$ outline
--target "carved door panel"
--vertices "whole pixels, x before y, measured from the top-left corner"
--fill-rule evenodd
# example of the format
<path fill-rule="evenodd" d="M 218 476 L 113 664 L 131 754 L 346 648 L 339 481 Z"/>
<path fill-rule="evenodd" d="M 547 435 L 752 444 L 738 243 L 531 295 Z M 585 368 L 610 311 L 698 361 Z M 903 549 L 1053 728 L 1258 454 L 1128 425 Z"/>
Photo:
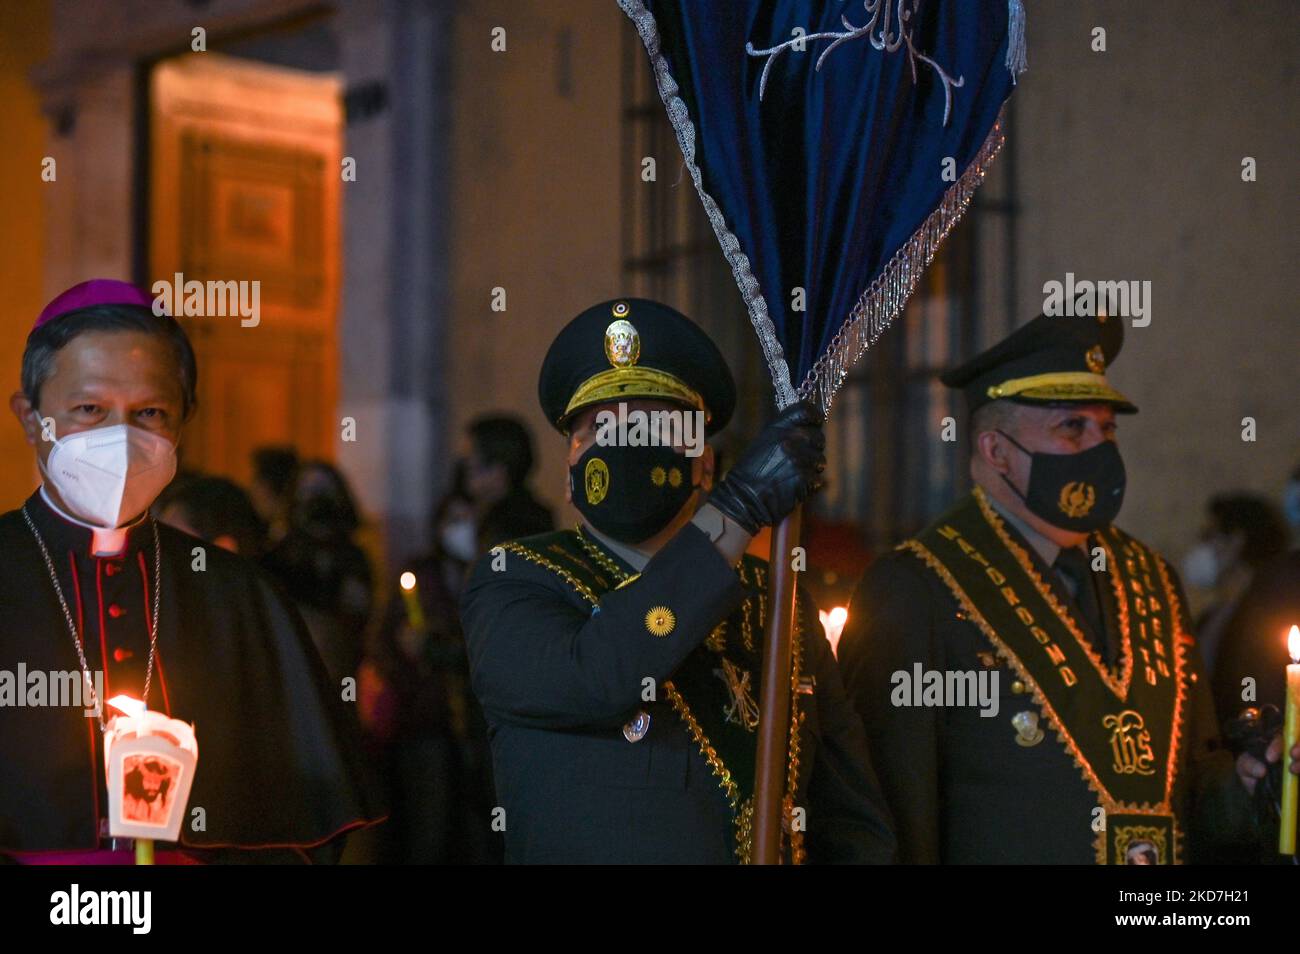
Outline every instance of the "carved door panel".
<path fill-rule="evenodd" d="M 333 459 L 337 420 L 337 311 L 339 276 L 339 211 L 341 116 L 340 85 L 335 78 L 204 53 L 162 62 L 151 74 L 150 225 L 150 278 L 187 292 L 173 300 L 173 310 L 192 337 L 199 361 L 199 410 L 183 438 L 184 465 L 248 482 L 251 450 L 266 444 L 291 444 L 304 456 Z M 214 290 L 231 294 L 208 294 L 209 283 L 227 283 Z M 237 290 L 245 310 L 234 307 Z"/>

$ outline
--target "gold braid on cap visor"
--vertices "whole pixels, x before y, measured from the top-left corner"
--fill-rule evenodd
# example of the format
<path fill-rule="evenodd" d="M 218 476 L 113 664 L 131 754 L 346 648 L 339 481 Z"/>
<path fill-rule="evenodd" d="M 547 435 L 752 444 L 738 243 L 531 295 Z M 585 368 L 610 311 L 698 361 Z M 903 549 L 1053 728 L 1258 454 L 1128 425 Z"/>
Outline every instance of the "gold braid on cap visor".
<path fill-rule="evenodd" d="M 678 378 L 666 372 L 640 366 L 621 369 L 613 368 L 601 372 L 584 381 L 574 393 L 561 417 L 561 422 L 578 410 L 589 405 L 632 398 L 661 399 L 685 405 L 706 414 L 706 422 L 710 417 L 701 395 Z"/>
<path fill-rule="evenodd" d="M 1070 400 L 1091 399 L 1130 403 L 1129 399 L 1113 388 L 1103 375 L 1087 372 L 1054 372 L 1007 380 L 987 388 L 988 397 L 994 399 L 1016 397 L 1046 400 Z"/>

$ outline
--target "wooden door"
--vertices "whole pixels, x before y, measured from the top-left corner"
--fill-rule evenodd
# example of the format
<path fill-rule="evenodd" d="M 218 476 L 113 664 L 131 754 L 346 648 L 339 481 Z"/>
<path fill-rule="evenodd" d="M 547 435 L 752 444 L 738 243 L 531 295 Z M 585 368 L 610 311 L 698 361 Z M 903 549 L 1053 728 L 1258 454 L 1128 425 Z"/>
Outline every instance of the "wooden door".
<path fill-rule="evenodd" d="M 204 52 L 161 62 L 151 74 L 150 225 L 150 281 L 174 283 L 177 272 L 187 281 L 260 283 L 258 323 L 235 314 L 180 317 L 195 346 L 199 367 L 199 409 L 182 439 L 184 466 L 246 482 L 251 478 L 250 451 L 267 444 L 294 445 L 302 456 L 333 460 L 337 432 L 337 310 L 339 279 L 339 202 L 342 117 L 339 79 Z"/>

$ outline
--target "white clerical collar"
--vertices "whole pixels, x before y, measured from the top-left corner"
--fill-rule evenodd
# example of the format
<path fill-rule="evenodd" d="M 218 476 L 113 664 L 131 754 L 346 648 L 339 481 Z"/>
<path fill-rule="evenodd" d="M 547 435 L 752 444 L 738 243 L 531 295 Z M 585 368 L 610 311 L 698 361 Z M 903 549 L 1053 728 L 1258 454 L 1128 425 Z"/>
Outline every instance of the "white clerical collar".
<path fill-rule="evenodd" d="M 71 515 L 53 501 L 42 482 L 40 493 L 43 500 L 56 514 L 71 523 L 92 531 L 91 555 L 98 557 L 115 556 L 121 554 L 125 549 L 130 529 L 142 522 L 146 514 L 142 514 L 137 520 L 128 525 L 117 528 L 96 527 Z"/>

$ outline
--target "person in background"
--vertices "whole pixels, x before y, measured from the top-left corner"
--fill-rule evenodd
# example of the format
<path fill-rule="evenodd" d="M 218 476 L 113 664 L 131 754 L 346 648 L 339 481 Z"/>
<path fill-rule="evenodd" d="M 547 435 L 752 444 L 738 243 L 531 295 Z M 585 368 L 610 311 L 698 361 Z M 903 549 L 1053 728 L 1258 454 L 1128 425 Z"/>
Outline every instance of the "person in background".
<path fill-rule="evenodd" d="M 1285 551 L 1286 527 L 1267 503 L 1267 518 L 1257 518 L 1252 541 L 1245 545 L 1254 569 L 1223 628 L 1211 674 L 1213 690 L 1221 719 L 1235 718 L 1245 706 L 1284 705 L 1283 667 L 1289 660 L 1286 650 L 1286 638 L 1291 625 L 1300 624 L 1300 547 Z M 1300 469 L 1296 470 L 1284 495 L 1283 510 L 1292 527 L 1300 530 Z"/>
<path fill-rule="evenodd" d="M 428 553 L 403 565 L 402 570 L 413 574 L 424 625 L 412 623 L 404 594 L 397 592 L 385 607 L 363 669 L 361 715 L 372 752 L 389 787 L 392 809 L 385 851 L 391 862 L 421 864 L 498 863 L 503 853 L 501 838 L 481 823 L 494 805 L 485 719 L 469 688 L 469 670 L 457 603 L 469 564 L 478 553 L 473 503 L 464 487 L 463 470 L 458 467 L 451 488 L 436 507 L 432 524 L 434 544 Z"/>
<path fill-rule="evenodd" d="M 336 679 L 355 673 L 362 651 L 361 636 L 369 620 L 373 602 L 372 573 L 368 557 L 353 538 L 361 524 L 355 501 L 341 472 L 325 461 L 309 461 L 300 465 L 291 495 L 288 533 L 265 557 L 265 566 L 279 580 L 298 605 L 330 673 Z"/>
<path fill-rule="evenodd" d="M 1205 666 L 1212 676 L 1224 636 L 1242 603 L 1242 598 L 1259 568 L 1281 554 L 1286 547 L 1286 530 L 1280 514 L 1270 502 L 1261 497 L 1240 493 L 1215 495 L 1207 504 L 1205 523 L 1198 543 L 1185 555 L 1182 566 L 1183 578 L 1188 587 L 1210 594 L 1209 601 L 1197 616 L 1194 625 Z M 1235 714 L 1239 704 L 1219 713 L 1225 718 Z"/>
<path fill-rule="evenodd" d="M 483 416 L 474 420 L 468 427 L 469 451 L 465 459 L 465 486 L 477 509 L 479 552 L 483 552 L 504 541 L 551 531 L 554 527 L 554 519 L 549 509 L 536 500 L 526 484 L 534 462 L 532 443 L 528 431 L 519 420 L 506 416 Z"/>
<path fill-rule="evenodd" d="M 288 533 L 290 504 L 299 464 L 296 451 L 291 447 L 268 446 L 256 449 L 252 455 L 254 475 L 250 490 L 251 500 L 260 518 L 267 528 L 266 534 L 270 545 L 276 544 Z"/>
<path fill-rule="evenodd" d="M 158 519 L 185 532 L 250 559 L 257 560 L 264 551 L 266 530 L 248 494 L 234 482 L 221 477 L 191 473 L 178 476 L 160 496 L 153 509 Z"/>

